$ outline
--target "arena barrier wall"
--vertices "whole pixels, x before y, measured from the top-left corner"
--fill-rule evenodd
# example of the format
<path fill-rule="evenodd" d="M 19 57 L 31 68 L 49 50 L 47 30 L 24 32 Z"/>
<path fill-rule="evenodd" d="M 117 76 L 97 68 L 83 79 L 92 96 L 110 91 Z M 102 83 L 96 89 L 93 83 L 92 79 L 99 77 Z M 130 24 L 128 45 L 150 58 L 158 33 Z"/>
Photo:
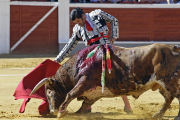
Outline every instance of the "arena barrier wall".
<path fill-rule="evenodd" d="M 89 12 L 95 9 L 101 9 L 108 13 L 109 13 L 118 18 L 119 22 L 119 30 L 120 37 L 115 43 L 115 45 L 126 47 L 132 47 L 149 44 L 155 43 L 176 44 L 180 44 L 180 22 L 179 24 L 180 16 L 180 5 L 170 4 L 171 5 L 163 4 L 77 4 L 71 4 L 66 0 L 59 0 L 59 8 L 54 9 L 37 27 L 32 31 L 30 31 L 33 26 L 37 24 L 39 20 L 43 18 L 58 2 L 11 2 L 10 8 L 10 48 L 12 51 L 11 54 L 57 54 L 64 46 L 68 41 L 72 33 L 72 29 L 74 25 L 69 19 L 69 13 L 73 8 L 77 7 L 81 7 L 85 12 Z M 81 40 L 71 54 L 73 54 L 77 51 L 85 47 L 83 42 Z M 12 50 L 12 48 L 28 31 L 30 32 L 23 41 Z"/>

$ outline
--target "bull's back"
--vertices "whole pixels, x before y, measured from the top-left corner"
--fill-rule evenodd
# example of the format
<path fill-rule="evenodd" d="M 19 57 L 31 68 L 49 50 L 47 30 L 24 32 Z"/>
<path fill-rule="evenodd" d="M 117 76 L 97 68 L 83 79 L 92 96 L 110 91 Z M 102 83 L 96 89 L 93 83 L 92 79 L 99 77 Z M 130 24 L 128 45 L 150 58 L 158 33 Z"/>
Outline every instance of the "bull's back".
<path fill-rule="evenodd" d="M 121 68 L 120 72 L 115 75 L 116 76 L 121 75 L 121 79 L 123 84 L 126 83 L 127 89 L 130 88 L 130 89 L 135 88 L 133 83 L 145 85 L 150 81 L 151 75 L 155 73 L 157 75 L 157 79 L 160 80 L 160 79 L 164 79 L 172 75 L 176 70 L 179 64 L 179 54 L 173 54 L 174 51 L 173 46 L 171 46 L 163 44 L 153 44 L 151 45 L 139 47 L 129 48 L 116 47 L 112 47 L 112 49 L 114 56 L 113 61 L 116 67 L 114 68 Z M 115 58 L 120 60 L 115 60 L 114 62 Z M 117 65 L 118 63 L 119 65 L 118 67 Z M 118 84 L 120 83 L 116 83 L 114 84 Z"/>

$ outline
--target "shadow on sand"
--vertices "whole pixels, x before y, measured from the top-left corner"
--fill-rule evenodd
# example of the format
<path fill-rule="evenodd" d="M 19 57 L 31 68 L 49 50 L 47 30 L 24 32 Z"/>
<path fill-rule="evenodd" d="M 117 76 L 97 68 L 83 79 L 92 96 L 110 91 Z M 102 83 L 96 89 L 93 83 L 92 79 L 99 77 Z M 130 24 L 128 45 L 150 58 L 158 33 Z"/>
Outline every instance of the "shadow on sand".
<path fill-rule="evenodd" d="M 139 117 L 139 118 L 135 115 L 127 115 L 129 114 L 125 115 L 128 117 L 126 118 L 121 118 L 121 115 L 125 116 L 123 115 L 125 114 L 120 113 L 116 112 L 118 113 L 114 112 L 104 113 L 97 112 L 95 113 L 80 114 L 72 113 L 68 113 L 64 116 L 58 120 L 155 120 L 157 119 L 151 118 L 143 118 Z M 35 116 L 33 117 L 49 118 L 55 118 L 58 116 L 52 115 L 44 115 L 42 116 Z M 162 116 L 164 117 L 159 120 L 166 120 L 173 119 L 177 116 Z M 127 118 L 129 117 L 132 119 Z M 134 116 L 134 119 L 133 118 Z"/>

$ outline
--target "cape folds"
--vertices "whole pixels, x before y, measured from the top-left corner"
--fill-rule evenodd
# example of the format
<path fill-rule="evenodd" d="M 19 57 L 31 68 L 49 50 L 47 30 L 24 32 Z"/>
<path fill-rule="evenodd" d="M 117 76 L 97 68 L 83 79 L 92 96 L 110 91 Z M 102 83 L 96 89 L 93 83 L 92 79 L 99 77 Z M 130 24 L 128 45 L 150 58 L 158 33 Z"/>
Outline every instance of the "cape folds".
<path fill-rule="evenodd" d="M 43 101 L 39 107 L 38 109 L 39 113 L 39 114 L 43 115 L 44 114 L 48 114 L 49 112 L 49 106 L 45 93 L 45 87 L 43 86 L 37 91 L 33 95 L 29 96 L 31 92 L 37 83 L 43 79 L 44 78 L 52 76 L 56 74 L 56 72 L 60 66 L 61 65 L 57 63 L 48 59 L 46 60 L 40 64 L 35 68 L 28 74 L 23 78 L 17 87 L 13 95 L 15 98 L 15 100 L 24 98 L 24 102 L 23 102 L 19 111 L 21 113 L 23 113 L 25 110 L 26 105 L 30 100 L 32 98 L 42 99 Z"/>

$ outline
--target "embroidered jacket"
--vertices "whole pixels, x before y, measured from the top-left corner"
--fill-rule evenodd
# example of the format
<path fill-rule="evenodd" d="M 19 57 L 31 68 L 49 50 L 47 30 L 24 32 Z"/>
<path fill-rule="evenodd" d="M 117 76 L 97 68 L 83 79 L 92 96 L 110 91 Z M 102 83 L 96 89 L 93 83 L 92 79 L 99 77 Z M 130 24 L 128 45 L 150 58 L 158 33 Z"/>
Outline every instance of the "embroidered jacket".
<path fill-rule="evenodd" d="M 75 25 L 73 29 L 73 33 L 69 41 L 64 47 L 58 55 L 55 60 L 56 60 L 59 62 L 63 61 L 71 52 L 77 44 L 81 37 L 83 41 L 84 41 L 86 46 L 88 45 L 87 42 L 93 38 L 101 37 L 103 38 L 99 39 L 100 44 L 102 44 L 109 43 L 108 39 L 104 37 L 102 37 L 100 33 L 102 33 L 103 31 L 104 36 L 108 35 L 108 30 L 109 30 L 106 24 L 106 22 L 110 23 L 111 25 L 111 37 L 115 38 L 115 39 L 119 38 L 119 28 L 118 21 L 116 18 L 109 14 L 99 9 L 97 9 L 89 13 L 84 14 L 86 15 L 86 20 L 90 25 L 93 29 L 93 31 L 89 31 L 86 29 L 86 25 L 85 25 L 82 27 L 77 24 Z"/>

